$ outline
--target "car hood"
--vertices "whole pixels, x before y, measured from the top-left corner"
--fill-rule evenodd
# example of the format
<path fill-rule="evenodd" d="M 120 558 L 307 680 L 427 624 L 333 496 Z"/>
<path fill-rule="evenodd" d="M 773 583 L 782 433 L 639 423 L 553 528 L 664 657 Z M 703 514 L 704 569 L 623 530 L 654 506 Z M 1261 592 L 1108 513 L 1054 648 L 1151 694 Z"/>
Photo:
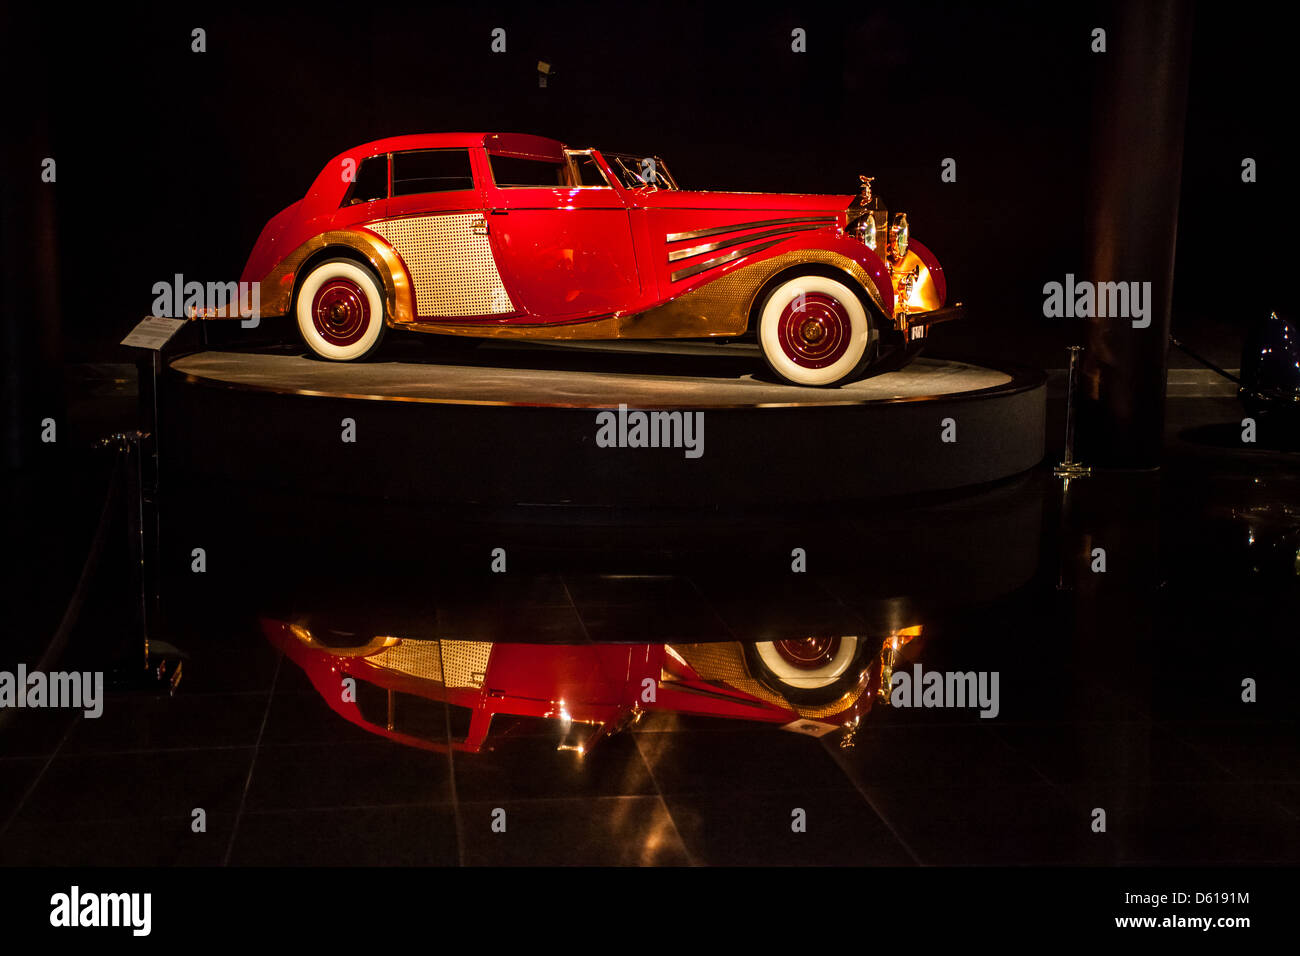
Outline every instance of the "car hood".
<path fill-rule="evenodd" d="M 815 212 L 840 212 L 848 208 L 854 197 L 850 195 L 800 194 L 665 190 L 636 190 L 633 201 L 642 208 L 663 209 L 739 210 L 747 211 L 792 210 Z"/>

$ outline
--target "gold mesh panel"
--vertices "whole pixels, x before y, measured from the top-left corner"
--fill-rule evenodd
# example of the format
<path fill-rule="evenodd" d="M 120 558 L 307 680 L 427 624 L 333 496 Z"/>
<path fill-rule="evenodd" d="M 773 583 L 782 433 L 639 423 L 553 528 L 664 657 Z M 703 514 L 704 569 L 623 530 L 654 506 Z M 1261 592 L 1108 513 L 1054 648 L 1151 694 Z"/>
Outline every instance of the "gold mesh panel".
<path fill-rule="evenodd" d="M 471 227 L 484 221 L 480 213 L 414 217 L 370 223 L 366 227 L 390 242 L 402 258 L 410 272 L 415 294 L 417 315 L 424 317 L 506 314 L 516 310 L 505 289 L 495 264 L 487 236 L 474 234 Z"/>
<path fill-rule="evenodd" d="M 368 658 L 368 662 L 375 666 L 407 674 L 416 678 L 443 684 L 448 687 L 479 688 L 483 686 L 487 664 L 492 646 L 489 642 L 404 640 L 398 644 Z"/>
<path fill-rule="evenodd" d="M 404 640 L 399 643 L 367 658 L 368 662 L 375 666 L 408 674 L 414 677 L 439 683 L 443 683 L 443 668 L 439 642 L 435 641 Z"/>
<path fill-rule="evenodd" d="M 448 687 L 482 688 L 485 674 L 492 647 L 491 642 L 449 640 L 441 642 L 443 659 Z"/>
<path fill-rule="evenodd" d="M 740 645 L 733 643 L 707 643 L 703 644 L 673 644 L 673 649 L 705 680 L 724 684 L 772 704 L 793 710 L 801 716 L 812 719 L 822 718 L 841 712 L 851 705 L 861 692 L 855 690 L 828 705 L 796 705 L 750 676 Z"/>

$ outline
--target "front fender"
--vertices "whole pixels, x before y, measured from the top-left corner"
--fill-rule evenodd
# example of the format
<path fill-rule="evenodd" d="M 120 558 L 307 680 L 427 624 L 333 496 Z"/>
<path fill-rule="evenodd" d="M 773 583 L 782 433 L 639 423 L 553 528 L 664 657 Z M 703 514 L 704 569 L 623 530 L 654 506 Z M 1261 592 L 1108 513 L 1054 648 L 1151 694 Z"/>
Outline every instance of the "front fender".
<path fill-rule="evenodd" d="M 895 297 L 887 266 L 874 251 L 831 230 L 820 230 L 787 238 L 772 247 L 712 270 L 672 299 L 644 311 L 618 316 L 616 338 L 649 338 L 735 336 L 745 332 L 753 309 L 765 285 L 774 277 L 788 269 L 811 265 L 829 267 L 843 272 L 859 284 L 886 321 L 893 321 Z"/>
<path fill-rule="evenodd" d="M 914 293 L 918 294 L 927 306 L 919 311 L 935 311 L 943 307 L 947 300 L 946 280 L 942 266 L 932 252 L 924 245 L 915 239 L 909 239 L 908 248 L 908 258 L 915 256 L 922 265 L 922 274 Z M 906 261 L 903 272 L 908 269 Z M 927 284 L 932 288 L 926 289 Z"/>
<path fill-rule="evenodd" d="M 773 249 L 771 258 L 763 261 L 781 261 L 793 258 L 797 261 L 819 261 L 842 268 L 862 285 L 876 306 L 886 318 L 893 319 L 895 304 L 895 293 L 888 266 L 879 254 L 855 239 L 828 230 L 795 237 Z M 779 269 L 771 269 L 771 276 L 786 267 L 783 263 Z M 817 252 L 830 255 L 816 256 Z"/>

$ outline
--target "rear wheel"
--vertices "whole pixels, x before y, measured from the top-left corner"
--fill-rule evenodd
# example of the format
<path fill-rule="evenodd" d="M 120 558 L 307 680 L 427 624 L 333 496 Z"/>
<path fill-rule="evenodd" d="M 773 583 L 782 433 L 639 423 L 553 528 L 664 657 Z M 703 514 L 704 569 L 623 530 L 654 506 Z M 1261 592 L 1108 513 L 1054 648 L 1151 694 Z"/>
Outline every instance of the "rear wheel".
<path fill-rule="evenodd" d="M 860 369 L 867 357 L 871 338 L 871 328 L 866 309 L 856 294 L 846 284 L 826 276 L 809 274 L 793 277 L 774 287 L 763 300 L 758 313 L 758 337 L 765 359 L 774 373 L 791 384 L 810 386 L 827 386 L 841 383 Z"/>
<path fill-rule="evenodd" d="M 377 348 L 385 330 L 383 297 L 378 280 L 368 269 L 349 259 L 330 259 L 312 268 L 299 288 L 295 310 L 298 328 L 304 343 L 319 357 L 335 361 L 349 361 L 364 358 Z"/>

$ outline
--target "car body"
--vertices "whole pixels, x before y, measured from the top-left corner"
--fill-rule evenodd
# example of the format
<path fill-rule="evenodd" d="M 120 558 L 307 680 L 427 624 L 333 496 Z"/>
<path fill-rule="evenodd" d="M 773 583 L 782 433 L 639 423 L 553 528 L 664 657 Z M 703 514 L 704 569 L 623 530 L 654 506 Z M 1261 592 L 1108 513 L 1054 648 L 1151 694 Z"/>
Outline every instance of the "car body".
<path fill-rule="evenodd" d="M 856 636 L 810 637 L 776 641 L 654 644 L 538 644 L 451 639 L 433 640 L 364 632 L 353 625 L 332 626 L 326 621 L 261 619 L 265 637 L 301 668 L 330 708 L 354 724 L 393 741 L 421 749 L 477 752 L 491 748 L 491 740 L 522 731 L 556 735 L 559 748 L 585 753 L 601 739 L 628 727 L 647 712 L 661 711 L 763 722 L 814 737 L 838 731 L 850 744 L 859 721 L 892 683 L 892 667 L 919 644 L 920 626 L 894 631 L 878 644 Z"/>
<path fill-rule="evenodd" d="M 860 196 L 687 191 L 679 188 L 663 159 L 570 148 L 556 140 L 526 134 L 446 133 L 385 138 L 347 151 L 328 162 L 303 198 L 273 217 L 260 234 L 240 280 L 259 283 L 262 316 L 292 315 L 306 344 L 322 359 L 353 360 L 371 353 L 388 327 L 455 336 L 548 339 L 642 339 L 735 337 L 754 330 L 772 371 L 796 385 L 832 385 L 844 381 L 886 352 L 919 347 L 930 325 L 959 314 L 945 307 L 947 291 L 942 266 L 926 247 L 911 237 L 905 214 L 883 210 L 864 176 Z"/>

